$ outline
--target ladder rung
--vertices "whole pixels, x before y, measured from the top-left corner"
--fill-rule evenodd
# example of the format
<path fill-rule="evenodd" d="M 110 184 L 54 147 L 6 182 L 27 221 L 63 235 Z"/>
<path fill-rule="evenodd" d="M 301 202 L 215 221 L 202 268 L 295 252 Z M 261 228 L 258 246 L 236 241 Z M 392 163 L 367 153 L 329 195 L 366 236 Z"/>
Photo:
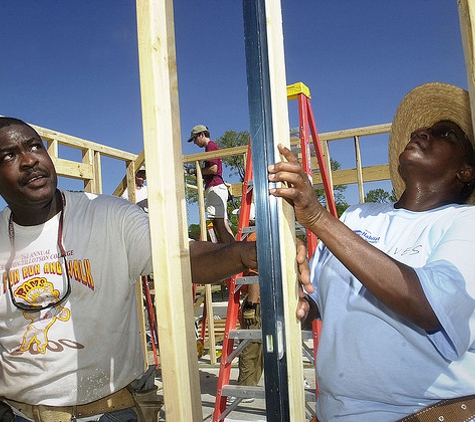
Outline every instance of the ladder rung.
<path fill-rule="evenodd" d="M 304 341 L 314 340 L 313 339 L 313 332 L 310 330 L 302 330 L 301 333 L 303 342 Z"/>
<path fill-rule="evenodd" d="M 316 396 L 316 389 L 312 388 L 306 388 L 304 391 L 305 397 L 305 401 L 308 403 L 315 403 L 317 399 Z"/>
<path fill-rule="evenodd" d="M 242 277 L 236 278 L 236 285 L 254 284 L 258 284 L 259 282 L 259 277 L 257 276 L 246 276 Z"/>
<path fill-rule="evenodd" d="M 250 386 L 228 385 L 224 385 L 222 391 L 222 396 L 228 397 L 247 398 L 252 398 L 265 399 L 265 390 L 264 386 Z M 316 390 L 308 388 L 304 390 L 305 397 L 305 401 L 311 403 L 316 401 Z"/>
<path fill-rule="evenodd" d="M 229 334 L 229 338 L 232 339 L 238 339 L 242 340 L 251 339 L 261 339 L 262 335 L 261 330 L 257 329 L 244 329 L 240 330 L 230 330 Z"/>
<path fill-rule="evenodd" d="M 314 359 L 313 350 L 309 348 L 308 347 L 305 343 L 302 343 L 302 351 L 304 355 L 310 362 L 313 366 L 315 364 Z"/>
<path fill-rule="evenodd" d="M 265 391 L 263 386 L 250 386 L 228 385 L 224 385 L 222 391 L 222 396 L 230 397 L 245 398 L 252 398 L 265 399 Z"/>
<path fill-rule="evenodd" d="M 296 235 L 300 235 L 304 234 L 305 236 L 306 232 L 306 230 L 298 221 L 295 223 L 295 227 Z"/>

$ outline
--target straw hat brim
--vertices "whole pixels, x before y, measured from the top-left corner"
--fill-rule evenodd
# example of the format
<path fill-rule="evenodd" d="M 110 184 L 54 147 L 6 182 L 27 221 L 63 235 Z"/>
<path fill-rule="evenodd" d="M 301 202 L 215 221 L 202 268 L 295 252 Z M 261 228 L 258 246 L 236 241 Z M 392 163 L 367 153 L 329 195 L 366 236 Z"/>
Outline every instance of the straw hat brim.
<path fill-rule="evenodd" d="M 445 83 L 434 82 L 421 85 L 410 91 L 404 98 L 399 105 L 391 126 L 389 142 L 389 161 L 390 175 L 396 195 L 399 199 L 405 188 L 405 183 L 399 172 L 399 156 L 405 148 L 410 139 L 410 134 L 417 129 L 424 127 L 429 127 L 441 120 L 449 120 L 457 124 L 468 136 L 475 149 L 469 97 L 467 90 Z M 475 203 L 475 193 L 466 202 Z"/>

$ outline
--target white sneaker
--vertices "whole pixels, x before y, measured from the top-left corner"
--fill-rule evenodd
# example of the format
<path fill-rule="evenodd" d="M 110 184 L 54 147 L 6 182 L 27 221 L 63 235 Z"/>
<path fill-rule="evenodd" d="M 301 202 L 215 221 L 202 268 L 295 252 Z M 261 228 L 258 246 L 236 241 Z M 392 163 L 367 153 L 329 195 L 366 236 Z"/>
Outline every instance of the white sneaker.
<path fill-rule="evenodd" d="M 241 403 L 250 403 L 254 402 L 254 398 L 250 397 L 251 398 L 242 398 L 240 402 Z M 229 396 L 228 398 L 227 396 L 227 404 L 229 405 L 233 403 L 237 398 L 233 396 Z"/>

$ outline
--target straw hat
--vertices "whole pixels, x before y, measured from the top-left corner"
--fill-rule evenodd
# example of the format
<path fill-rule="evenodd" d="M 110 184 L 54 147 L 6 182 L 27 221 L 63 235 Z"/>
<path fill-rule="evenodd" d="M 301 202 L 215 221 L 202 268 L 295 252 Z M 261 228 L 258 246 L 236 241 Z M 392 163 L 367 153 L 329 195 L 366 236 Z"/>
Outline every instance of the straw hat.
<path fill-rule="evenodd" d="M 457 124 L 467 135 L 474 146 L 474 136 L 470 108 L 469 93 L 463 89 L 446 83 L 433 82 L 421 85 L 410 91 L 404 98 L 399 105 L 391 127 L 389 142 L 389 165 L 391 178 L 396 195 L 399 199 L 405 188 L 405 184 L 398 171 L 399 163 L 399 157 L 409 141 L 411 132 L 423 127 L 429 127 L 441 120 L 449 120 Z M 475 194 L 466 202 L 475 203 Z"/>

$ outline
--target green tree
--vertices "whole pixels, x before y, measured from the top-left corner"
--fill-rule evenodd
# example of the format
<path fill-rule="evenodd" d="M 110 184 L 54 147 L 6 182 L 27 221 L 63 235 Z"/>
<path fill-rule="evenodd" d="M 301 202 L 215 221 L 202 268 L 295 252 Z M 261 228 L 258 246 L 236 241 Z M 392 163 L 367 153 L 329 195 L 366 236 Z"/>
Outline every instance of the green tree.
<path fill-rule="evenodd" d="M 192 204 L 198 201 L 197 179 L 196 176 L 191 176 L 185 173 L 185 193 L 186 201 L 188 204 Z"/>
<path fill-rule="evenodd" d="M 250 139 L 250 134 L 246 131 L 237 132 L 235 131 L 226 131 L 223 135 L 215 140 L 216 144 L 222 149 L 232 148 L 242 146 L 247 146 Z M 229 171 L 230 176 L 238 176 L 240 182 L 244 182 L 245 172 L 245 164 L 243 154 L 222 158 L 223 164 Z M 345 200 L 345 195 L 346 185 L 336 185 L 333 190 L 335 203 L 338 214 L 340 216 L 349 205 Z M 228 213 L 231 226 L 235 232 L 238 225 L 238 215 L 232 213 L 233 210 L 239 208 L 241 203 L 241 198 L 235 198 L 233 202 L 228 202 Z M 187 187 L 187 203 L 193 203 L 197 201 L 197 191 Z M 318 198 L 321 203 L 326 204 L 326 200 L 324 188 L 315 190 Z M 331 167 L 332 171 L 340 170 L 341 165 L 336 161 L 331 159 Z M 188 176 L 186 176 L 187 183 L 196 185 L 196 178 Z"/>
<path fill-rule="evenodd" d="M 222 149 L 233 148 L 241 146 L 247 146 L 250 139 L 250 134 L 246 131 L 242 131 L 238 132 L 234 131 L 226 131 L 222 136 L 216 139 L 217 145 Z M 223 163 L 229 171 L 229 176 L 237 176 L 242 184 L 244 180 L 245 174 L 245 164 L 243 154 L 223 158 Z M 239 214 L 233 214 L 233 211 L 240 208 L 241 202 L 241 198 L 234 198 L 233 202 L 228 202 L 228 218 L 232 229 L 235 233 L 238 226 L 238 222 Z"/>
<path fill-rule="evenodd" d="M 224 135 L 216 140 L 217 143 L 220 148 L 231 148 L 246 145 L 248 145 L 250 137 L 249 133 L 244 131 L 243 132 L 227 131 Z M 223 161 L 229 167 L 231 175 L 238 175 L 241 182 L 244 180 L 245 167 L 244 159 L 242 155 L 224 158 Z M 346 185 L 336 185 L 333 190 L 336 208 L 339 216 L 349 205 L 345 200 L 344 194 L 347 187 Z M 324 204 L 326 203 L 326 199 L 324 189 L 316 189 L 316 193 L 319 200 Z M 331 167 L 332 171 L 339 170 L 341 166 L 336 160 L 331 159 Z"/>
<path fill-rule="evenodd" d="M 345 192 L 348 186 L 344 185 L 337 185 L 333 187 L 333 193 L 335 204 L 337 211 L 339 217 L 349 206 L 345 199 Z M 322 187 L 321 189 L 315 189 L 318 199 L 322 204 L 326 205 L 326 198 L 325 191 Z M 332 172 L 339 170 L 341 167 L 340 163 L 336 161 L 331 158 L 330 160 Z"/>
<path fill-rule="evenodd" d="M 377 188 L 369 191 L 368 192 L 365 197 L 365 202 L 386 203 L 392 202 L 396 202 L 397 198 L 394 190 L 393 188 L 391 193 L 390 193 L 381 188 Z"/>
<path fill-rule="evenodd" d="M 248 145 L 250 137 L 249 133 L 246 131 L 237 132 L 233 131 L 226 131 L 222 136 L 216 139 L 216 142 L 220 149 L 224 149 L 231 148 Z M 243 182 L 245 174 L 245 165 L 243 155 L 239 154 L 239 155 L 228 157 L 224 157 L 222 160 L 229 170 L 231 176 L 238 176 L 240 181 Z"/>
<path fill-rule="evenodd" d="M 201 233 L 200 226 L 199 224 L 191 224 L 188 229 L 189 237 L 192 239 L 197 240 L 195 241 L 200 240 Z"/>

